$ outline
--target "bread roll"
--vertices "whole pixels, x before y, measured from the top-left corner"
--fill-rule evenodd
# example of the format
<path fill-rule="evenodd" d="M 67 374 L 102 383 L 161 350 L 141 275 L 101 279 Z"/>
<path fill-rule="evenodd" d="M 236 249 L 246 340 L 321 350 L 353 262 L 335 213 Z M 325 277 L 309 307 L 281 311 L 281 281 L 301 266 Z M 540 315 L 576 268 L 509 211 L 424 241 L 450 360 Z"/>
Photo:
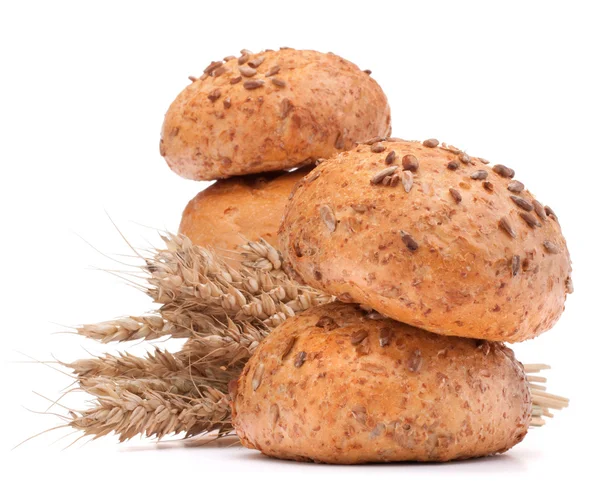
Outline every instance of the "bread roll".
<path fill-rule="evenodd" d="M 237 384 L 231 388 L 234 426 L 243 445 L 277 458 L 345 464 L 392 461 L 444 461 L 482 456 L 506 451 L 524 438 L 528 429 L 532 408 L 531 397 L 522 365 L 515 360 L 511 350 L 499 343 L 437 335 L 376 315 L 368 314 L 357 306 L 337 302 L 313 308 L 287 320 L 264 340 L 245 367 Z"/>
<path fill-rule="evenodd" d="M 252 54 L 242 50 L 242 56 L 212 63 L 205 69 L 204 74 L 181 92 L 167 111 L 162 130 L 160 150 L 170 167 L 182 177 L 198 180 L 209 180 L 296 167 L 350 148 L 354 142 L 390 133 L 390 112 L 386 97 L 377 83 L 365 72 L 352 63 L 331 53 L 325 54 L 308 50 L 283 49 Z"/>
<path fill-rule="evenodd" d="M 488 165 L 486 160 L 469 156 L 453 147 L 441 146 L 433 139 L 423 143 L 388 139 L 342 153 L 318 166 L 298 188 L 288 205 L 280 231 L 280 248 L 285 260 L 303 281 L 344 301 L 365 304 L 390 317 L 441 334 L 513 342 L 535 337 L 553 326 L 563 311 L 566 294 L 572 290 L 570 257 L 556 215 L 513 178 L 514 171 L 501 165 Z"/>
<path fill-rule="evenodd" d="M 220 252 L 235 250 L 247 240 L 256 241 L 262 238 L 273 245 L 277 245 L 277 230 L 292 189 L 309 171 L 311 167 L 290 172 L 283 171 L 228 179 L 217 182 L 197 194 L 188 204 L 183 213 L 178 233 L 188 236 L 194 244 L 215 249 Z"/>

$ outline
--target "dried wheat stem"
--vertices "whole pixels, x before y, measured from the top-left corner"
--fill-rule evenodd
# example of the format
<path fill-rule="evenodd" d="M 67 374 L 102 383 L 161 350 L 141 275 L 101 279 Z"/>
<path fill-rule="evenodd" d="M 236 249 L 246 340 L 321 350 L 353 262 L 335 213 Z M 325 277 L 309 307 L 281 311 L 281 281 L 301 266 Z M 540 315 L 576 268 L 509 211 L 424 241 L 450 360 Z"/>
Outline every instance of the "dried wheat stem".
<path fill-rule="evenodd" d="M 541 371 L 542 370 L 546 370 L 552 368 L 548 365 L 544 364 L 524 364 L 524 369 L 526 373 L 537 373 Z"/>
<path fill-rule="evenodd" d="M 568 407 L 569 401 L 567 398 L 545 392 L 546 387 L 538 384 L 546 382 L 547 378 L 539 376 L 527 375 L 527 380 L 531 395 L 532 403 L 532 412 L 530 426 L 537 427 L 545 425 L 544 417 L 552 418 L 553 416 L 549 409 L 555 409 L 559 410 Z M 543 364 L 526 364 L 524 367 L 526 373 L 536 373 L 542 370 L 549 369 L 550 366 Z"/>

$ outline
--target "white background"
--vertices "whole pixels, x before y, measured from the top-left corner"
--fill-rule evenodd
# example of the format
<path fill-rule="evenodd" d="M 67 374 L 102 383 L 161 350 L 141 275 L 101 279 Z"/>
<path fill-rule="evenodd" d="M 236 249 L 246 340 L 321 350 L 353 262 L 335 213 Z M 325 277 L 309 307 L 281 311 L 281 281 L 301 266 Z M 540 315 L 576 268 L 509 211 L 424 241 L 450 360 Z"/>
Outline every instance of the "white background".
<path fill-rule="evenodd" d="M 265 2 L 247 0 L 243 2 L 2 2 L 0 9 L 0 178 L 1 246 L 2 398 L 2 479 L 17 487 L 165 487 L 227 487 L 235 484 L 288 487 L 323 483 L 362 488 L 367 484 L 460 487 L 472 485 L 542 485 L 562 480 L 598 482 L 595 464 L 598 436 L 596 368 L 600 325 L 596 309 L 600 289 L 597 229 L 600 176 L 597 140 L 599 131 L 598 15 L 593 2 L 340 2 Z M 575 290 L 558 325 L 538 339 L 514 346 L 521 361 L 551 363 L 549 390 L 572 398 L 572 405 L 504 456 L 455 464 L 334 467 L 273 461 L 245 448 L 176 448 L 160 450 L 152 442 L 138 441 L 118 446 L 114 438 L 77 444 L 62 451 L 77 435 L 56 442 L 67 430 L 54 431 L 10 451 L 18 442 L 57 423 L 53 417 L 33 414 L 24 408 L 44 411 L 50 404 L 32 391 L 56 399 L 71 380 L 48 367 L 24 361 L 27 355 L 40 360 L 71 360 L 103 351 L 98 345 L 68 334 L 52 334 L 74 325 L 150 310 L 149 300 L 117 278 L 92 268 L 118 268 L 81 239 L 106 253 L 129 253 L 107 216 L 136 244 L 157 243 L 155 228 L 176 231 L 182 209 L 204 184 L 181 179 L 169 170 L 157 151 L 163 114 L 191 75 L 198 75 L 209 62 L 245 48 L 255 51 L 286 46 L 335 52 L 369 70 L 390 98 L 394 135 L 414 140 L 434 137 L 513 168 L 521 180 L 557 212 L 572 255 Z"/>

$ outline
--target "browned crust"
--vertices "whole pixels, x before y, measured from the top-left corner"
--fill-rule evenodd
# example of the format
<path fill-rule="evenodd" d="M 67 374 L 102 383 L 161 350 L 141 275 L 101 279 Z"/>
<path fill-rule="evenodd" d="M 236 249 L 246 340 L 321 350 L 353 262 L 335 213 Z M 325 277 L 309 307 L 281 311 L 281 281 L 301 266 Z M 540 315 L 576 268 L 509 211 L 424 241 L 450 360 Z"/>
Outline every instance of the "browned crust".
<path fill-rule="evenodd" d="M 257 449 L 273 457 L 344 464 L 392 461 L 442 461 L 483 456 L 506 451 L 525 437 L 531 414 L 531 399 L 522 365 L 515 360 L 511 350 L 499 343 L 437 335 L 387 319 L 373 319 L 355 305 L 333 303 L 314 308 L 288 320 L 264 340 L 246 366 L 233 393 L 233 424 L 244 446 Z"/>
<path fill-rule="evenodd" d="M 189 237 L 194 244 L 212 248 L 219 252 L 237 250 L 239 245 L 244 244 L 245 240 L 258 241 L 261 237 L 272 245 L 277 246 L 277 231 L 292 189 L 309 171 L 311 167 L 290 172 L 284 171 L 233 178 L 219 181 L 198 193 L 187 205 L 182 215 L 179 232 Z"/>
<path fill-rule="evenodd" d="M 389 135 L 391 130 L 389 107 L 385 95 L 375 80 L 352 63 L 331 53 L 325 54 L 308 50 L 284 49 L 243 56 L 241 65 L 238 57 L 221 64 L 213 63 L 206 73 L 183 90 L 167 111 L 162 129 L 160 149 L 170 167 L 183 177 L 198 180 L 208 180 L 295 167 L 352 147 L 353 143 L 379 135 Z M 254 76 L 241 76 L 240 70 L 247 72 L 262 58 Z M 268 76 L 276 66 L 280 68 L 276 74 Z M 257 88 L 250 87 L 258 82 L 263 84 Z M 242 77 L 238 83 L 230 83 Z"/>
<path fill-rule="evenodd" d="M 441 334 L 514 342 L 532 338 L 551 328 L 562 313 L 567 292 L 571 290 L 569 253 L 556 216 L 537 202 L 529 191 L 510 192 L 511 169 L 484 164 L 485 160 L 468 156 L 452 148 L 430 147 L 418 142 L 390 140 L 376 143 L 377 147 L 363 145 L 328 160 L 312 172 L 290 201 L 280 231 L 280 247 L 286 261 L 304 282 L 347 301 L 365 304 L 392 318 Z M 414 155 L 420 163 L 416 171 L 403 171 L 402 160 L 408 154 Z M 399 166 L 393 174 L 381 177 L 392 166 Z M 396 158 L 389 164 L 385 161 L 392 150 Z"/>

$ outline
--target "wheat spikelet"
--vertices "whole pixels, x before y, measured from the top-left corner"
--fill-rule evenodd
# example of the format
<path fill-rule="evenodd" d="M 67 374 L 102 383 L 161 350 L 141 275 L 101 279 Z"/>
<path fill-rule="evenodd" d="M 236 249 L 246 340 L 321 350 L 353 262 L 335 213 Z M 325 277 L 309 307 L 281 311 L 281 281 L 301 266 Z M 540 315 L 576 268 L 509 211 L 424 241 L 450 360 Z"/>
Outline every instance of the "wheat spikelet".
<path fill-rule="evenodd" d="M 77 332 L 82 335 L 100 342 L 105 343 L 116 341 L 125 341 L 141 339 L 151 340 L 167 335 L 174 337 L 184 337 L 188 336 L 188 332 L 176 327 L 158 315 L 147 315 L 143 316 L 131 316 L 93 324 L 84 324 L 77 328 Z"/>

